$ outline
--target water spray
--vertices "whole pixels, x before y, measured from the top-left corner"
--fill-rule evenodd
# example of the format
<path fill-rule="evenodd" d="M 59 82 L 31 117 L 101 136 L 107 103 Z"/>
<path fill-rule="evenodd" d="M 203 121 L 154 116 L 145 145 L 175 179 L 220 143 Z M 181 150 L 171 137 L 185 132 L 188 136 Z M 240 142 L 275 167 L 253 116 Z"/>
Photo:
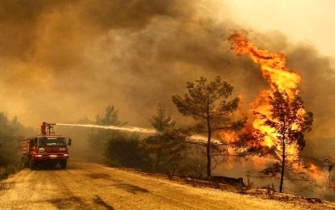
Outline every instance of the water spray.
<path fill-rule="evenodd" d="M 157 133 L 156 130 L 137 127 L 128 127 L 110 126 L 99 125 L 87 124 L 73 124 L 59 123 L 55 123 L 55 125 L 62 126 L 67 126 L 80 127 L 95 128 L 104 129 L 119 130 L 131 132 L 135 132 L 148 133 L 152 134 Z M 193 142 L 203 142 L 207 140 L 207 137 L 206 137 L 199 135 L 194 135 L 190 137 L 190 140 Z"/>
<path fill-rule="evenodd" d="M 157 132 L 153 129 L 149 129 L 137 127 L 127 127 L 109 126 L 98 125 L 88 124 L 70 124 L 60 123 L 56 123 L 56 125 L 65 126 L 83 127 L 93 128 L 108 129 L 115 130 L 119 130 L 131 132 L 151 133 L 155 133 Z"/>

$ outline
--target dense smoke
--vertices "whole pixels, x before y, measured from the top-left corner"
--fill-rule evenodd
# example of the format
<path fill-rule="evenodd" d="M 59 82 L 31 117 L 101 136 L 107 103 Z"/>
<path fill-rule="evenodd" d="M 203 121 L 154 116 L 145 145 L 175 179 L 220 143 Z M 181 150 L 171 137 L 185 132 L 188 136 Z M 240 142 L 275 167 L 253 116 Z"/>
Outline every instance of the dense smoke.
<path fill-rule="evenodd" d="M 193 81 L 203 75 L 210 79 L 218 75 L 235 86 L 234 95 L 244 94 L 243 101 L 245 107 L 255 98 L 259 90 L 267 86 L 257 65 L 245 57 L 237 59 L 226 38 L 235 30 L 249 28 L 229 19 L 229 11 L 222 1 L 216 0 L 204 1 L 200 0 L 188 1 L 172 0 L 168 1 L 156 0 L 106 0 L 92 1 L 88 0 L 56 1 L 47 0 L 24 1 L 0 0 L 0 66 L 2 74 L 0 80 L 0 94 L 2 98 L 0 109 L 12 116 L 17 115 L 24 124 L 37 127 L 42 121 L 70 123 L 86 116 L 91 119 L 104 110 L 109 104 L 114 105 L 119 110 L 120 120 L 129 122 L 132 126 L 149 126 L 147 119 L 152 115 L 157 101 L 171 110 L 174 117 L 180 117 L 171 101 L 172 93 L 183 94 L 186 90 L 186 81 Z M 294 43 L 283 35 L 275 32 L 264 34 L 250 32 L 248 37 L 262 48 L 287 54 L 288 67 L 302 74 L 301 93 L 307 109 L 315 114 L 315 125 L 312 137 L 328 137 L 335 136 L 331 128 L 334 120 L 328 117 L 334 113 L 332 79 L 334 72 L 329 59 L 321 56 L 313 47 Z M 180 118 L 179 123 L 183 123 L 184 118 Z"/>

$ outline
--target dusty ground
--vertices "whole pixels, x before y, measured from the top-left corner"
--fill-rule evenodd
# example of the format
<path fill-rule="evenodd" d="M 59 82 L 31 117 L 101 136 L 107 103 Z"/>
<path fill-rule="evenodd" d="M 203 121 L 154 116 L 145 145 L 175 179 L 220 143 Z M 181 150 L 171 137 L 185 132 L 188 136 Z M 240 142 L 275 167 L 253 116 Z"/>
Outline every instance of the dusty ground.
<path fill-rule="evenodd" d="M 66 170 L 56 169 L 42 169 L 35 171 L 31 171 L 28 169 L 23 170 L 0 183 L 0 209 L 86 209 L 120 209 L 125 210 L 130 209 L 134 210 L 141 209 L 166 209 L 170 210 L 177 209 L 199 209 L 250 210 L 255 209 L 259 210 L 308 209 L 335 209 L 335 204 L 322 202 L 313 204 L 303 200 L 294 202 L 286 198 L 282 201 L 274 199 L 265 199 L 255 195 L 246 195 L 203 187 L 194 187 L 190 185 L 151 176 L 141 173 L 110 168 L 102 165 L 77 161 L 70 161 Z"/>

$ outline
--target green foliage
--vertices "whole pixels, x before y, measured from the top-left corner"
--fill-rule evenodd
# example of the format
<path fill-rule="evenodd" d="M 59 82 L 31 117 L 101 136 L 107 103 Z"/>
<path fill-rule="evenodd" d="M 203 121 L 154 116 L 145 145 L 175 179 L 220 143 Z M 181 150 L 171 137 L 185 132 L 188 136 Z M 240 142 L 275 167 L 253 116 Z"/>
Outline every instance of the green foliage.
<path fill-rule="evenodd" d="M 112 135 L 118 135 L 118 131 L 112 130 L 91 129 L 90 133 L 88 135 L 88 140 L 90 148 L 94 153 L 101 157 L 102 153 L 103 155 L 104 148 Z M 100 125 L 113 126 L 121 126 L 127 124 L 122 122 L 121 122 L 118 117 L 118 112 L 115 108 L 113 104 L 113 106 L 109 105 L 105 110 L 103 117 L 99 115 L 96 116 L 96 124 Z M 98 161 L 101 158 L 97 157 Z"/>
<path fill-rule="evenodd" d="M 16 173 L 21 167 L 20 160 L 21 140 L 24 138 L 20 135 L 30 135 L 34 132 L 30 128 L 26 128 L 19 122 L 17 117 L 10 119 L 2 112 L 0 114 L 0 179 L 5 179 L 11 174 Z"/>
<path fill-rule="evenodd" d="M 233 121 L 233 114 L 237 109 L 239 105 L 239 98 L 233 98 L 232 100 L 228 100 L 233 91 L 233 86 L 222 80 L 218 75 L 214 80 L 208 83 L 206 78 L 202 77 L 196 81 L 196 83 L 187 82 L 187 86 L 188 94 L 186 94 L 182 97 L 177 95 L 173 95 L 172 98 L 173 103 L 177 106 L 179 112 L 186 116 L 191 116 L 196 120 L 197 124 L 193 129 L 199 133 L 203 132 L 207 134 L 207 142 L 205 145 L 206 149 L 207 167 L 207 176 L 210 177 L 212 168 L 211 163 L 211 149 L 212 133 L 216 131 L 223 130 L 229 131 L 234 130 L 240 130 L 244 125 L 246 120 L 245 118 Z"/>
<path fill-rule="evenodd" d="M 156 113 L 150 119 L 151 125 L 155 128 L 157 132 L 155 135 L 145 138 L 141 144 L 141 148 L 150 156 L 154 166 L 153 167 L 156 172 L 164 172 L 169 173 L 172 171 L 176 170 L 179 163 L 182 160 L 184 152 L 186 148 L 185 144 L 185 140 L 187 137 L 186 133 L 180 129 L 175 129 L 175 123 L 165 109 L 162 108 L 158 101 L 156 108 Z"/>
<path fill-rule="evenodd" d="M 107 161 L 109 165 L 117 167 L 125 167 L 138 168 L 145 169 L 148 159 L 145 154 L 141 152 L 140 147 L 140 137 L 136 134 L 129 134 L 121 131 L 115 130 L 99 130 L 93 129 L 89 135 L 89 143 L 92 150 L 98 154 L 101 154 L 103 158 Z M 118 112 L 114 106 L 108 106 L 105 111 L 105 113 L 103 116 L 97 115 L 96 120 L 96 124 L 100 125 L 113 126 L 122 126 L 126 124 L 120 121 L 118 117 Z"/>
<path fill-rule="evenodd" d="M 147 159 L 145 154 L 141 152 L 140 147 L 140 139 L 138 135 L 134 134 L 128 134 L 120 131 L 111 133 L 108 138 L 105 145 L 103 154 L 106 159 L 111 166 L 122 167 L 130 167 L 135 168 L 146 169 L 146 165 Z"/>
<path fill-rule="evenodd" d="M 117 126 L 121 126 L 125 124 L 127 124 L 119 121 L 118 116 L 118 112 L 115 108 L 113 104 L 113 106 L 109 105 L 105 110 L 105 113 L 103 117 L 102 117 L 99 115 L 96 116 L 96 124 L 99 125 L 104 125 Z"/>
<path fill-rule="evenodd" d="M 25 129 L 23 125 L 19 123 L 17 117 L 14 117 L 14 118 L 10 120 L 4 113 L 0 113 L 0 167 L 18 163 L 20 159 L 20 143 L 23 137 L 18 134 L 21 133 L 25 133 Z"/>
<path fill-rule="evenodd" d="M 175 121 L 173 121 L 170 115 L 171 114 L 167 114 L 165 109 L 162 108 L 159 102 L 158 101 L 156 108 L 156 114 L 151 117 L 150 119 L 151 125 L 155 128 L 157 132 L 162 132 L 167 129 L 172 128 L 175 126 Z"/>
<path fill-rule="evenodd" d="M 182 130 L 178 129 L 166 129 L 162 132 L 148 137 L 143 140 L 141 147 L 147 154 L 149 154 L 153 161 L 155 171 L 160 172 L 168 172 L 177 168 L 180 162 L 183 158 L 185 153 L 186 147 L 185 140 L 189 137 Z"/>
<path fill-rule="evenodd" d="M 228 83 L 224 81 L 218 76 L 217 76 L 214 81 L 207 83 L 207 79 L 203 77 L 196 81 L 197 85 L 188 81 L 187 84 L 188 94 L 185 94 L 183 99 L 181 96 L 175 95 L 172 96 L 172 100 L 173 102 L 181 113 L 186 116 L 192 116 L 199 123 L 197 127 L 198 129 L 197 131 L 209 132 L 213 132 L 219 130 L 223 130 L 236 129 L 244 124 L 245 119 L 242 119 L 235 122 L 232 121 L 232 116 L 233 112 L 237 110 L 239 103 L 239 98 L 237 97 L 231 100 L 227 100 L 231 95 L 233 90 L 233 86 Z"/>

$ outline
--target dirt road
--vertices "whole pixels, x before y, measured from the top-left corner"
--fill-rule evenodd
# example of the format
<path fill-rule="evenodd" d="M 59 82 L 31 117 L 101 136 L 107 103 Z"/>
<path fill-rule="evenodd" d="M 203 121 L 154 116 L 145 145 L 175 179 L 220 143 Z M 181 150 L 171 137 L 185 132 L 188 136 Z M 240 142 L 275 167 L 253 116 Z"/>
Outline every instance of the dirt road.
<path fill-rule="evenodd" d="M 118 209 L 126 210 L 129 209 L 133 210 L 142 209 L 165 209 L 169 210 L 178 209 L 209 209 L 213 210 L 218 209 L 238 209 L 242 210 L 251 209 L 269 209 L 273 210 L 294 209 L 301 209 L 291 204 L 287 204 L 273 200 L 265 200 L 250 196 L 231 193 L 213 189 L 202 189 L 189 186 L 132 172 L 110 168 L 102 165 L 77 161 L 69 161 L 67 170 L 57 169 L 41 169 L 34 171 L 27 169 L 23 170 L 0 183 L 0 209 L 45 209 L 49 210 L 56 209 Z"/>

